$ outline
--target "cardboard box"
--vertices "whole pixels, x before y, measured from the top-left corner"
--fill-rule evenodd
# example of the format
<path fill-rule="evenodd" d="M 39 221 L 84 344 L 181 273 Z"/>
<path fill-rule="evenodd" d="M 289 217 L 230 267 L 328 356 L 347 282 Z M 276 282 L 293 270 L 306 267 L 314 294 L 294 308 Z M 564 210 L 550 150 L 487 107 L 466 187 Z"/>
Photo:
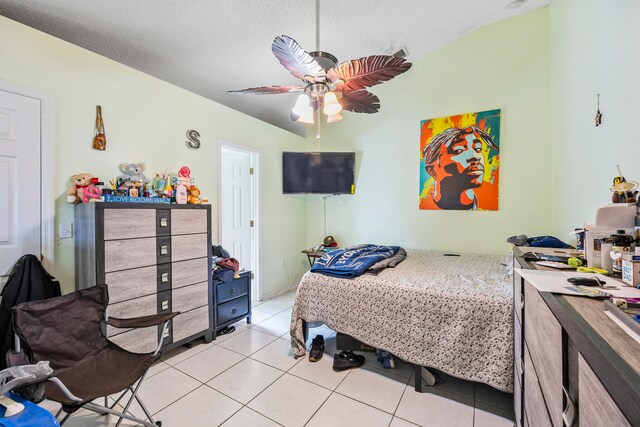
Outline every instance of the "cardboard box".
<path fill-rule="evenodd" d="M 611 235 L 618 234 L 618 230 L 614 229 L 597 228 L 592 225 L 586 225 L 585 248 L 585 254 L 587 261 L 589 267 L 602 268 L 601 239 L 610 237 Z M 621 228 L 627 234 L 633 234 L 635 230 L 632 228 L 627 229 Z"/>
<path fill-rule="evenodd" d="M 640 283 L 640 260 L 636 259 L 632 259 L 638 257 L 631 254 L 624 254 L 622 261 L 622 280 L 626 283 L 637 288 Z"/>

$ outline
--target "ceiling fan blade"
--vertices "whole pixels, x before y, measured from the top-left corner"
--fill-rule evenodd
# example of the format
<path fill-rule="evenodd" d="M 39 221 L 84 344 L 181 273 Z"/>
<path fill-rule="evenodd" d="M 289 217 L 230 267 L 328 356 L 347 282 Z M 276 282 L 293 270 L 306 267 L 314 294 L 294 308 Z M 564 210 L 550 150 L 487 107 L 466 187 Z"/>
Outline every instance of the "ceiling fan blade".
<path fill-rule="evenodd" d="M 378 97 L 372 93 L 365 90 L 357 90 L 353 91 L 343 91 L 341 101 L 344 110 L 351 111 L 357 113 L 365 113 L 370 114 L 377 113 L 380 108 L 380 101 Z"/>
<path fill-rule="evenodd" d="M 330 69 L 326 71 L 326 75 L 330 82 L 332 82 L 332 83 L 340 79 L 340 77 L 337 72 L 335 68 L 330 68 Z"/>
<path fill-rule="evenodd" d="M 229 91 L 226 93 L 234 94 L 238 94 L 242 95 L 247 94 L 263 95 L 280 94 L 298 92 L 303 92 L 304 88 L 300 86 L 265 86 L 263 87 L 248 88 L 246 89 Z"/>
<path fill-rule="evenodd" d="M 322 81 L 325 77 L 325 71 L 311 55 L 307 52 L 292 38 L 285 35 L 283 35 L 275 38 L 272 44 L 272 51 L 281 64 L 295 76 L 306 81 L 305 76 L 312 76 L 314 81 Z"/>
<path fill-rule="evenodd" d="M 412 64 L 403 58 L 385 55 L 375 55 L 341 63 L 337 68 L 337 74 L 344 83 L 343 90 L 358 90 L 373 86 L 392 79 L 398 75 L 403 73 L 410 69 Z"/>

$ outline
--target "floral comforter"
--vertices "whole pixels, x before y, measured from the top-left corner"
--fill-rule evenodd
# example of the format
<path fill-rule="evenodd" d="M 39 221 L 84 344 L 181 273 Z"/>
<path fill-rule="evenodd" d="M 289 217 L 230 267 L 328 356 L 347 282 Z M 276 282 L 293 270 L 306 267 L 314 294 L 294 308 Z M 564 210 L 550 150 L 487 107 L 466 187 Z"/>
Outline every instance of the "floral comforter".
<path fill-rule="evenodd" d="M 302 320 L 312 323 L 320 322 L 335 330 L 351 336 L 374 347 L 383 349 L 410 363 L 432 367 L 459 378 L 485 383 L 497 389 L 509 392 L 513 392 L 513 291 L 512 280 L 504 263 L 506 256 L 462 254 L 458 257 L 446 256 L 442 252 L 407 250 L 407 258 L 395 268 L 385 270 L 376 276 L 366 274 L 353 279 L 337 278 L 309 272 L 304 275 L 299 285 L 292 313 L 291 332 L 292 348 L 296 357 L 304 356 L 306 350 L 303 338 Z"/>

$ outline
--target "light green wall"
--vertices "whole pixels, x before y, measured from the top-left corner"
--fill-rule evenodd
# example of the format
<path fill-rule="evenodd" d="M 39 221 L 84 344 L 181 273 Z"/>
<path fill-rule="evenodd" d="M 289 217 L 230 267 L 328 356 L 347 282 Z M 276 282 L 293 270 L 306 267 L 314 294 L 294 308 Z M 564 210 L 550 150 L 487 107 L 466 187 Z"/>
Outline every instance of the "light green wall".
<path fill-rule="evenodd" d="M 184 165 L 189 166 L 203 193 L 213 205 L 214 242 L 217 235 L 217 138 L 261 150 L 261 240 L 263 295 L 270 295 L 297 282 L 306 262 L 299 252 L 305 244 L 305 200 L 282 196 L 280 183 L 282 150 L 304 150 L 304 139 L 96 54 L 0 16 L 0 78 L 39 90 L 50 92 L 55 96 L 55 148 L 54 187 L 56 198 L 56 232 L 60 222 L 73 222 L 73 207 L 63 200 L 68 178 L 73 174 L 88 171 L 102 178 L 112 178 L 118 175 L 117 165 L 124 162 L 146 162 L 150 174 L 167 169 L 173 171 Z M 74 241 L 70 239 L 56 242 L 54 275 L 59 278 L 66 293 L 74 289 Z M 91 149 L 96 104 L 102 104 L 108 145 L 106 153 Z M 185 131 L 196 128 L 201 134 L 202 147 L 196 151 L 185 147 Z"/>
<path fill-rule="evenodd" d="M 603 0 L 553 0 L 552 6 L 477 30 L 415 62 L 410 72 L 371 90 L 381 98 L 382 112 L 372 116 L 346 113 L 343 122 L 323 126 L 320 144 L 311 136 L 306 140 L 115 62 L 0 16 L 0 78 L 55 94 L 55 162 L 56 224 L 73 221 L 73 208 L 62 201 L 69 175 L 87 170 L 101 177 L 115 177 L 119 162 L 147 161 L 151 172 L 188 165 L 213 204 L 217 199 L 217 138 L 262 149 L 262 257 L 264 294 L 269 295 L 296 282 L 307 263 L 298 252 L 301 247 L 319 243 L 324 236 L 321 197 L 282 196 L 280 186 L 281 150 L 322 150 L 357 151 L 357 195 L 327 199 L 327 233 L 335 235 L 342 244 L 369 242 L 400 244 L 409 248 L 435 248 L 456 251 L 504 253 L 509 249 L 504 238 L 514 234 L 555 234 L 561 237 L 585 221 L 592 221 L 595 209 L 609 201 L 609 186 L 618 162 L 629 179 L 639 179 L 637 166 L 640 150 L 633 127 L 640 114 L 640 28 L 636 25 L 640 4 L 634 0 L 619 0 L 615 7 Z M 419 123 L 422 119 L 496 108 L 502 108 L 500 191 L 500 211 L 494 212 L 424 211 L 417 210 Z M 73 240 L 62 240 L 56 246 L 55 275 L 61 279 L 66 291 L 73 289 Z M 109 146 L 105 154 L 91 149 L 95 104 L 103 105 Z M 203 147 L 196 152 L 184 147 L 184 132 L 192 127 L 202 132 Z M 603 126 L 593 126 L 596 93 L 602 93 Z"/>
<path fill-rule="evenodd" d="M 356 195 L 327 199 L 327 233 L 334 235 L 341 244 L 364 243 L 399 244 L 408 248 L 434 248 L 454 251 L 506 253 L 510 247 L 505 240 L 508 236 L 521 233 L 536 235 L 549 233 L 551 226 L 551 170 L 549 124 L 549 39 L 548 10 L 544 8 L 512 19 L 482 28 L 416 61 L 409 72 L 372 89 L 381 99 L 381 112 L 375 115 L 345 113 L 343 122 L 323 126 L 320 145 L 310 135 L 307 146 L 308 150 L 356 151 L 358 162 Z M 502 108 L 500 188 L 500 210 L 491 212 L 421 211 L 417 208 L 419 180 L 419 122 L 424 119 L 492 109 Z M 307 244 L 318 244 L 323 238 L 323 207 L 319 197 L 309 197 L 307 212 Z"/>
<path fill-rule="evenodd" d="M 616 173 L 616 163 L 620 165 L 627 179 L 640 180 L 640 133 L 638 127 L 640 119 L 640 11 L 640 2 L 636 0 L 553 0 L 550 7 L 551 53 L 551 92 L 553 167 L 553 227 L 558 236 L 566 236 L 569 231 L 582 226 L 584 222 L 594 222 L 596 208 L 611 202 L 610 186 Z M 596 98 L 601 93 L 602 125 L 595 128 Z"/>

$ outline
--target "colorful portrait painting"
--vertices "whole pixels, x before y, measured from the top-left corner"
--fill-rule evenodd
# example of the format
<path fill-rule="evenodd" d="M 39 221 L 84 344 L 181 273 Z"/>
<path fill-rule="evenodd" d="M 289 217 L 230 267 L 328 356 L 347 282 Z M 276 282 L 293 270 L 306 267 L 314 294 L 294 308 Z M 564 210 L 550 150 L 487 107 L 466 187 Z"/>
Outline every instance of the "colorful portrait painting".
<path fill-rule="evenodd" d="M 498 210 L 500 126 L 500 109 L 451 116 L 421 121 L 420 144 L 420 176 L 419 209 L 424 210 Z"/>

